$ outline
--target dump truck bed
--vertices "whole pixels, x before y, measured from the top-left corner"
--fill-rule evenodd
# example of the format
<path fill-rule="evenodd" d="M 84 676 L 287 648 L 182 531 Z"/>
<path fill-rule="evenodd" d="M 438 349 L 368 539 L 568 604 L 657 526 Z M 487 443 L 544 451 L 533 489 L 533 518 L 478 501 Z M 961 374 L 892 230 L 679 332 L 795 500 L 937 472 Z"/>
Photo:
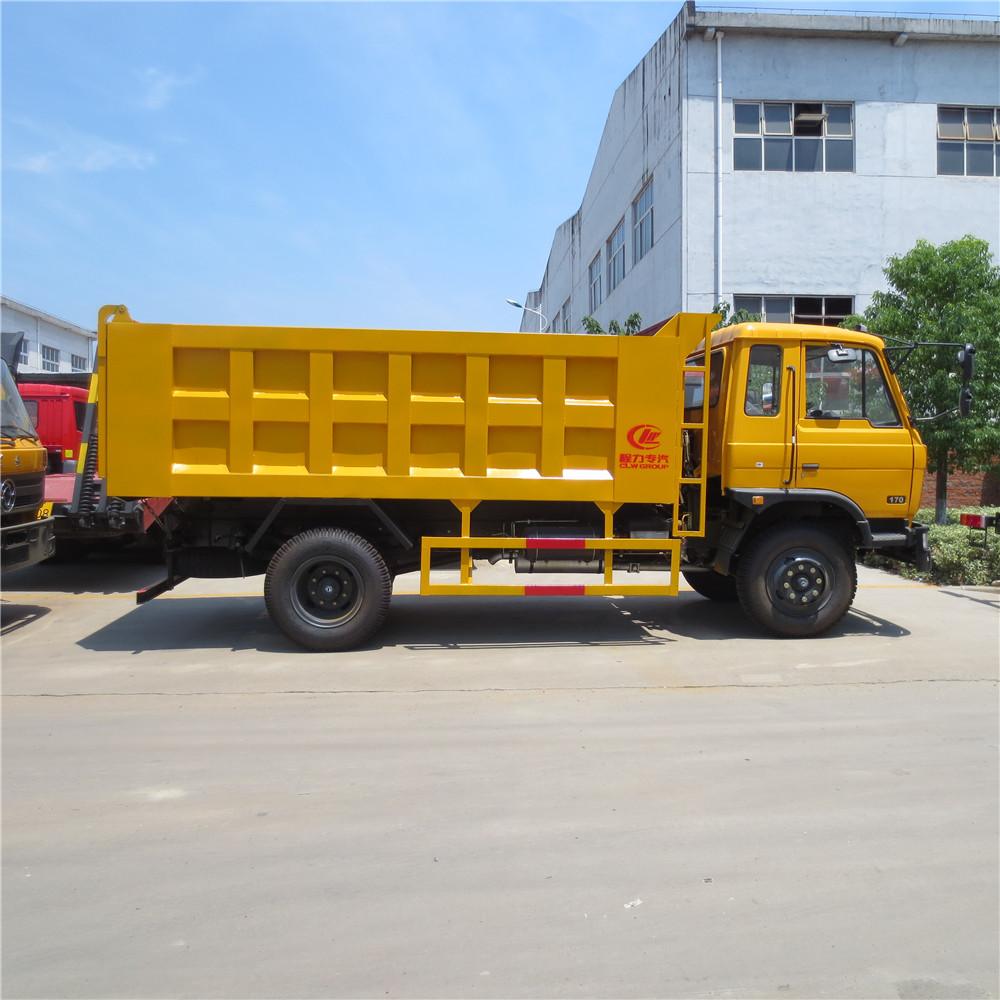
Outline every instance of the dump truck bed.
<path fill-rule="evenodd" d="M 711 316 L 680 314 L 653 337 L 281 328 L 152 324 L 135 322 L 122 306 L 102 308 L 99 326 L 100 472 L 107 480 L 109 494 L 122 497 L 158 496 L 671 502 L 678 489 L 685 357 L 705 335 Z"/>

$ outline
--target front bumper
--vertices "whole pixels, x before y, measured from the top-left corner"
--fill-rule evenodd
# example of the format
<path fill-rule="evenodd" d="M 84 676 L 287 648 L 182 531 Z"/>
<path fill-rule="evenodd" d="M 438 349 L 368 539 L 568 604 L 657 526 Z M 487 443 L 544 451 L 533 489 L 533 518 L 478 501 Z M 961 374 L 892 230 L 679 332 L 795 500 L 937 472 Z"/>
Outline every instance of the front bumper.
<path fill-rule="evenodd" d="M 896 532 L 881 534 L 873 532 L 871 549 L 882 556 L 914 565 L 919 571 L 925 572 L 931 570 L 932 562 L 929 544 L 929 526 L 914 523 L 901 532 Z"/>
<path fill-rule="evenodd" d="M 0 565 L 5 574 L 41 562 L 55 553 L 54 517 L 47 517 L 42 519 L 6 526 L 0 529 Z"/>

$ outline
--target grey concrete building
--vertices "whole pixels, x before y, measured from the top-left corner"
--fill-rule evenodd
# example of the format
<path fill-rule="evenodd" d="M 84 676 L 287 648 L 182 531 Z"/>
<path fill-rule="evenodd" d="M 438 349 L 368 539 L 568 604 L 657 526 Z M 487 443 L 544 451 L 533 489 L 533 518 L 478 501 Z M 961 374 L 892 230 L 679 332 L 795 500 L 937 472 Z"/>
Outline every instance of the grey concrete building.
<path fill-rule="evenodd" d="M 582 316 L 592 315 L 605 326 L 637 310 L 648 325 L 681 310 L 708 311 L 721 299 L 766 315 L 767 319 L 836 322 L 846 313 L 862 310 L 883 283 L 884 258 L 907 250 L 921 237 L 937 243 L 970 233 L 986 239 L 1000 252 L 1000 21 L 986 18 L 942 18 L 714 11 L 688 3 L 615 93 L 581 205 L 556 231 L 541 283 L 525 303 L 545 315 L 523 312 L 521 330 L 580 331 Z"/>
<path fill-rule="evenodd" d="M 18 370 L 26 373 L 55 372 L 88 372 L 92 369 L 96 343 L 96 332 L 86 329 L 3 296 L 0 302 L 0 318 L 3 334 L 24 334 Z"/>

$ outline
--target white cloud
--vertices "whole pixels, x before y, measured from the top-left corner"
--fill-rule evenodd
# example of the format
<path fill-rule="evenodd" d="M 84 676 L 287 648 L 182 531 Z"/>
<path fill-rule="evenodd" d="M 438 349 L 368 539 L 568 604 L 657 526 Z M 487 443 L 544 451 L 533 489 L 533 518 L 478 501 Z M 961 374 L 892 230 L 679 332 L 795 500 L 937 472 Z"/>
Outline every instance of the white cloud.
<path fill-rule="evenodd" d="M 144 170 L 156 163 L 154 154 L 147 150 L 84 133 L 68 130 L 61 132 L 37 129 L 36 134 L 44 132 L 47 149 L 12 155 L 5 164 L 11 169 L 32 174 L 50 174 L 60 172 L 98 173 L 118 169 Z"/>
<path fill-rule="evenodd" d="M 141 81 L 145 88 L 139 102 L 141 106 L 148 110 L 160 110 L 166 107 L 172 100 L 176 91 L 181 88 L 189 85 L 195 81 L 195 75 L 181 76 L 153 67 L 149 67 L 139 74 Z"/>

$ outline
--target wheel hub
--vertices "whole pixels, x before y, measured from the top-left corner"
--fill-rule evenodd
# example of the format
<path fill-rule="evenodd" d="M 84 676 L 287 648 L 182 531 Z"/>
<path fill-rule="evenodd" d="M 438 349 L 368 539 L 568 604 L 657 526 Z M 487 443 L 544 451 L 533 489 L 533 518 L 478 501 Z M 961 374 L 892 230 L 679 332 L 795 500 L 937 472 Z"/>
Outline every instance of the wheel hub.
<path fill-rule="evenodd" d="M 363 588 L 354 570 L 345 561 L 320 559 L 299 570 L 294 588 L 293 604 L 301 617 L 309 623 L 323 627 L 331 627 L 347 622 L 357 611 L 363 595 Z"/>
<path fill-rule="evenodd" d="M 786 612 L 794 611 L 800 613 L 814 611 L 830 593 L 830 572 L 824 561 L 813 555 L 800 554 L 796 556 L 787 556 L 776 561 L 768 582 L 771 600 Z"/>

